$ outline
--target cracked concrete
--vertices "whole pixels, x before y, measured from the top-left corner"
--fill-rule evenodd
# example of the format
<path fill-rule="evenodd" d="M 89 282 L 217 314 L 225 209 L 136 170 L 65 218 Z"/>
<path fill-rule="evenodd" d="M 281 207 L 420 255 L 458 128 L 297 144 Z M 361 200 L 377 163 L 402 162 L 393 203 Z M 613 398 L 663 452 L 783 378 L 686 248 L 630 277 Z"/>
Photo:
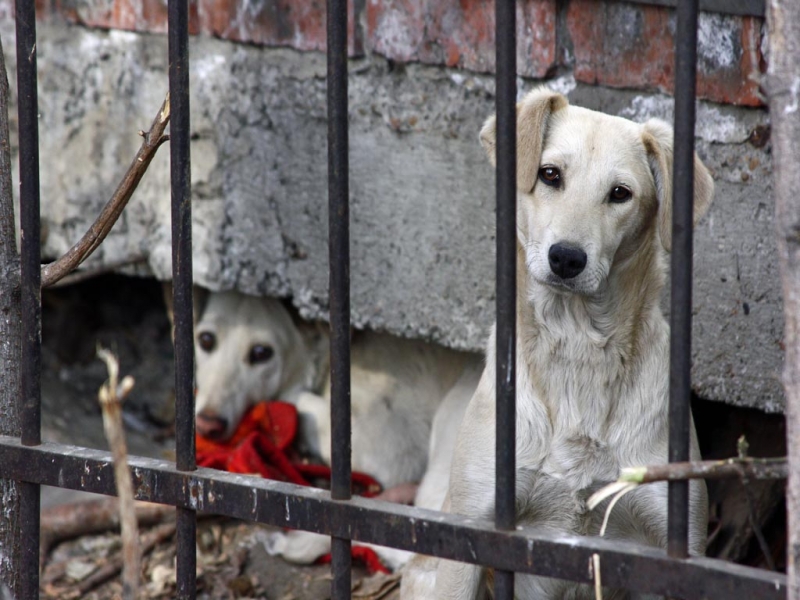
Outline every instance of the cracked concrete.
<path fill-rule="evenodd" d="M 493 109 L 493 78 L 464 71 L 390 62 L 374 56 L 350 62 L 350 116 L 352 307 L 354 324 L 434 341 L 463 349 L 481 349 L 494 313 L 494 176 L 476 140 L 480 125 Z M 324 318 L 327 310 L 327 165 L 325 103 L 325 59 L 322 54 L 252 47 L 201 37 L 191 39 L 193 236 L 195 280 L 206 287 L 289 297 L 306 318 Z M 767 116 L 764 111 L 700 103 L 697 148 L 717 179 L 716 203 L 697 231 L 693 352 L 695 389 L 703 397 L 775 411 L 782 410 L 782 313 L 774 237 L 769 144 L 762 145 Z M 140 143 L 135 132 L 149 125 L 168 87 L 165 36 L 91 30 L 46 21 L 39 28 L 41 182 L 45 257 L 56 257 L 76 241 L 109 196 Z M 96 265 L 145 254 L 148 264 L 130 270 L 166 280 L 171 272 L 168 148 L 162 148 L 120 222 L 91 262 Z M 568 75 L 557 82 L 575 103 L 640 120 L 655 116 L 672 118 L 669 97 L 577 85 Z M 8 59 L 13 68 L 13 21 L 0 24 Z"/>

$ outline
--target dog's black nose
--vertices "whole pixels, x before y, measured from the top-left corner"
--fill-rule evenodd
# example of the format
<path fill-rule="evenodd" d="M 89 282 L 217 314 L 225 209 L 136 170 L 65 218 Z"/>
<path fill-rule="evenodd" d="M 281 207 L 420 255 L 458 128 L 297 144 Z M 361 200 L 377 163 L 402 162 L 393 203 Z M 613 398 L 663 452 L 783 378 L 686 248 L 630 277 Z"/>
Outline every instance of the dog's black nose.
<path fill-rule="evenodd" d="M 570 279 L 575 277 L 583 271 L 587 262 L 587 254 L 581 249 L 562 244 L 555 244 L 550 247 L 548 255 L 549 262 L 552 272 L 563 279 Z"/>
<path fill-rule="evenodd" d="M 224 438 L 228 425 L 228 421 L 215 413 L 210 411 L 203 411 L 196 415 L 196 430 L 201 436 L 211 440 L 220 440 Z"/>

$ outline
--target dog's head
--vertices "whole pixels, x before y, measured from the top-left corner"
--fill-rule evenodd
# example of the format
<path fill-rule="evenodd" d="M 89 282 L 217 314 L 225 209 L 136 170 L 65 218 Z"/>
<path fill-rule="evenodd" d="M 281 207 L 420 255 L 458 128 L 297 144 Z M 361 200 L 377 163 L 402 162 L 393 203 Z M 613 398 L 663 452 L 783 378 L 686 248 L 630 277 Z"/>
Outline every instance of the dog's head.
<path fill-rule="evenodd" d="M 277 299 L 251 297 L 234 292 L 211 293 L 195 329 L 196 383 L 196 425 L 198 433 L 213 439 L 226 439 L 232 434 L 248 407 L 257 402 L 275 399 L 302 367 L 303 341 L 288 312 Z"/>
<path fill-rule="evenodd" d="M 630 259 L 651 240 L 658 240 L 667 252 L 671 249 L 673 136 L 671 127 L 657 119 L 640 124 L 621 118 L 569 105 L 566 97 L 543 87 L 530 93 L 517 105 L 517 137 L 518 237 L 523 249 L 528 272 L 533 281 L 551 290 L 593 296 L 604 293 L 612 270 Z M 694 222 L 698 221 L 709 207 L 713 194 L 713 180 L 702 162 L 695 156 Z M 495 117 L 491 117 L 483 127 L 479 138 L 491 161 L 495 165 L 496 127 Z"/>

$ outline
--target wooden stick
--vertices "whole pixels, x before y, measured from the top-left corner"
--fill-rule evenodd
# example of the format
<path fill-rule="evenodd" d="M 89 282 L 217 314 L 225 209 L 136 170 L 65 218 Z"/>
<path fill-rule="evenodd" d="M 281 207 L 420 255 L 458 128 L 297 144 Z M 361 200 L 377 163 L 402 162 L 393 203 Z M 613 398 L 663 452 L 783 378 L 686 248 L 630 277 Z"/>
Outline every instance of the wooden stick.
<path fill-rule="evenodd" d="M 120 268 L 147 262 L 147 256 L 143 254 L 139 254 L 117 261 L 109 262 L 104 264 L 89 266 L 82 270 L 71 272 L 60 279 L 51 286 L 53 288 L 60 288 L 76 284 L 109 273 L 113 272 Z"/>
<path fill-rule="evenodd" d="M 742 478 L 759 480 L 768 479 L 785 479 L 788 475 L 788 466 L 786 457 L 776 458 L 749 458 L 745 457 L 711 461 L 684 462 L 628 468 L 622 468 L 619 481 L 641 484 L 662 481 L 671 481 L 693 479 L 713 479 Z"/>
<path fill-rule="evenodd" d="M 40 564 L 44 566 L 49 550 L 58 543 L 85 535 L 102 533 L 120 528 L 119 500 L 113 496 L 96 500 L 75 502 L 70 504 L 55 506 L 42 511 L 41 517 L 40 554 Z M 174 518 L 175 510 L 172 506 L 143 502 L 135 502 L 135 513 L 139 527 L 149 527 Z"/>
<path fill-rule="evenodd" d="M 97 353 L 99 358 L 105 362 L 109 373 L 109 380 L 100 388 L 99 395 L 102 412 L 104 429 L 113 457 L 116 488 L 119 501 L 122 546 L 123 574 L 123 600 L 135 600 L 138 594 L 141 558 L 139 545 L 133 486 L 127 462 L 127 450 L 122 418 L 122 402 L 132 389 L 134 384 L 133 379 L 127 376 L 118 384 L 119 366 L 117 358 L 109 351 L 99 347 Z"/>
<path fill-rule="evenodd" d="M 43 288 L 51 286 L 79 266 L 101 244 L 116 222 L 133 194 L 159 148 L 169 138 L 164 133 L 170 117 L 170 103 L 168 93 L 148 132 L 140 131 L 143 141 L 139 150 L 115 192 L 93 224 L 80 240 L 60 258 L 42 268 L 41 284 Z"/>

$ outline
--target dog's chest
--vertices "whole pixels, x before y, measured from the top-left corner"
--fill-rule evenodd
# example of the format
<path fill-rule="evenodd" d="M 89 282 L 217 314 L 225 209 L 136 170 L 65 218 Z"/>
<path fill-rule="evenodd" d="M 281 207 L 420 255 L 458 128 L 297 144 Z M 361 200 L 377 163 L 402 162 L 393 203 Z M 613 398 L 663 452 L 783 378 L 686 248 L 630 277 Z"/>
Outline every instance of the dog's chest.
<path fill-rule="evenodd" d="M 555 333 L 543 332 L 528 341 L 529 346 L 526 352 L 531 401 L 542 406 L 546 422 L 544 427 L 537 427 L 547 440 L 546 446 L 542 448 L 540 469 L 545 473 L 562 480 L 573 489 L 582 489 L 594 482 L 616 478 L 619 468 L 617 454 L 609 441 L 613 436 L 615 407 L 624 402 L 625 393 L 624 360 L 611 339 L 588 336 L 585 331 L 565 328 Z"/>

